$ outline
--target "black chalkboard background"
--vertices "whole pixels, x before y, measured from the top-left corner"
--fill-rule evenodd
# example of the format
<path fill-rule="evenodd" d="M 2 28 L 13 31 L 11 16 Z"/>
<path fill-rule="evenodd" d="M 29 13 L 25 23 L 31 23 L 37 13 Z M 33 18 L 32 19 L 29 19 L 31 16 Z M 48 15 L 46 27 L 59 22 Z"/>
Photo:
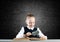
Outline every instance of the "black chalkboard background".
<path fill-rule="evenodd" d="M 60 12 L 59 7 L 60 6 L 59 1 L 54 0 L 56 1 L 50 0 L 14 0 L 10 1 L 12 0 L 4 1 L 6 0 L 1 0 L 0 3 L 1 4 L 0 7 L 0 39 L 11 39 L 15 38 L 17 34 L 20 30 L 22 26 L 26 26 L 25 22 L 25 18 L 28 12 L 29 14 L 31 12 L 34 16 L 35 14 L 36 20 L 36 27 L 39 27 L 44 34 L 49 38 L 47 39 L 60 39 L 60 29 L 59 31 L 60 27 L 60 14 L 59 10 Z"/>

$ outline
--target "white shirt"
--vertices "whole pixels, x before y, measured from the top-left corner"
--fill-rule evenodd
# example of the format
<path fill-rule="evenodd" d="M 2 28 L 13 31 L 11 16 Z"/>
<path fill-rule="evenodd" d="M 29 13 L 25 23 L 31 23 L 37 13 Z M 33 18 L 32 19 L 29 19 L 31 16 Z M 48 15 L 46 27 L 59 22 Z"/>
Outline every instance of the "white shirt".
<path fill-rule="evenodd" d="M 17 35 L 16 38 L 25 38 L 23 37 L 24 33 L 24 27 L 22 27 L 20 31 Z M 38 27 L 37 30 L 38 32 L 39 30 L 39 35 L 38 33 L 39 37 L 45 36 L 44 35 Z M 33 31 L 34 27 L 30 28 L 29 28 L 28 26 L 28 29 L 32 29 Z"/>

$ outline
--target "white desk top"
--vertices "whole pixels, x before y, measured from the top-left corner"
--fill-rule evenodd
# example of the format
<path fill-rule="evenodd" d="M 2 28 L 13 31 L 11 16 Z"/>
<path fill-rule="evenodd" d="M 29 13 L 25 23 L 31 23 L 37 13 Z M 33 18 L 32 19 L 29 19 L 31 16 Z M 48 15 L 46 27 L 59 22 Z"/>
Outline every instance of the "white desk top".
<path fill-rule="evenodd" d="M 0 39 L 0 42 L 60 42 L 60 39 L 54 39 L 42 40 L 15 40 L 15 41 L 7 39 Z"/>

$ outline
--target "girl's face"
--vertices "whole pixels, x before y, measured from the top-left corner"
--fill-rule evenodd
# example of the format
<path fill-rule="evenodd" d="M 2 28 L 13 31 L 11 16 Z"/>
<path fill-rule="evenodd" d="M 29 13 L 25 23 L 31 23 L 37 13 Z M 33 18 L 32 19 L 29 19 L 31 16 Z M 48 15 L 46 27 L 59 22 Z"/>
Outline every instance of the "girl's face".
<path fill-rule="evenodd" d="M 32 27 L 36 26 L 35 25 L 35 17 L 28 17 L 27 16 L 26 21 L 27 26 Z"/>

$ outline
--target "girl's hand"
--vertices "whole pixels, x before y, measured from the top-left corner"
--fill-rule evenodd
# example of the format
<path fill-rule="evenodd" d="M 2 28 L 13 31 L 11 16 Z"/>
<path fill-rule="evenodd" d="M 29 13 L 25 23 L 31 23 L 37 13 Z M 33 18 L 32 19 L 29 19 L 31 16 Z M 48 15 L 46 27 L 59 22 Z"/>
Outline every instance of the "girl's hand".
<path fill-rule="evenodd" d="M 29 31 L 28 33 L 27 31 L 26 36 L 28 36 L 32 35 Z"/>

